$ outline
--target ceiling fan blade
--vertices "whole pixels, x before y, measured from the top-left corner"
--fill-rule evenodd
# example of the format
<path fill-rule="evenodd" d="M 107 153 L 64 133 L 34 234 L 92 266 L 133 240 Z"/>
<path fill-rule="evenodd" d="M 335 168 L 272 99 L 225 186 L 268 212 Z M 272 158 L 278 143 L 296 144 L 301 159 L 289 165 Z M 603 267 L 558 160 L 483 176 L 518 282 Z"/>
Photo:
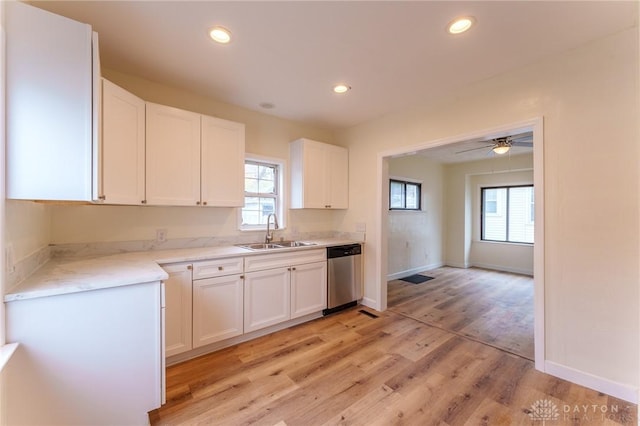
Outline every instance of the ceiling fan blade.
<path fill-rule="evenodd" d="M 492 145 L 488 145 L 481 147 L 468 149 L 456 152 L 455 153 L 455 154 L 459 154 L 463 153 L 477 150 L 490 148 L 494 146 L 493 143 Z"/>
<path fill-rule="evenodd" d="M 533 143 L 531 142 L 517 142 L 515 141 L 511 143 L 511 146 L 518 147 L 533 147 Z"/>

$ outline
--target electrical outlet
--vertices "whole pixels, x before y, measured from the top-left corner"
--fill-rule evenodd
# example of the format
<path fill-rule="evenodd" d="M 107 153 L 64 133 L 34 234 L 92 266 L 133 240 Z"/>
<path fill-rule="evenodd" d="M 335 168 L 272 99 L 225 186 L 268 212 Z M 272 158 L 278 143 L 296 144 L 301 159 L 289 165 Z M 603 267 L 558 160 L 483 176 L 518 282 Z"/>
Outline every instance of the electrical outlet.
<path fill-rule="evenodd" d="M 167 229 L 157 229 L 156 232 L 156 242 L 161 243 L 166 241 L 167 239 Z"/>
<path fill-rule="evenodd" d="M 15 272 L 15 254 L 14 249 L 12 244 L 11 243 L 6 246 L 5 250 L 6 262 L 6 271 L 9 273 Z"/>

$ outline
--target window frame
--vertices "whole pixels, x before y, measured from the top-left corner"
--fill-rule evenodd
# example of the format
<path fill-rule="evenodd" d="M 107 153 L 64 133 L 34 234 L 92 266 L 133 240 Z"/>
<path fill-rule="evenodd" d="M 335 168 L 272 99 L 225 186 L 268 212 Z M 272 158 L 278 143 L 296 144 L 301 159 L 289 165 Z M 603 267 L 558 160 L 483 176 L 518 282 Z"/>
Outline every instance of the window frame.
<path fill-rule="evenodd" d="M 391 177 L 389 179 L 389 211 L 422 211 L 422 182 L 405 178 Z M 399 183 L 403 185 L 404 203 L 404 207 L 392 207 L 391 202 L 391 187 L 393 183 Z M 417 186 L 417 208 L 407 208 L 406 205 L 407 185 Z"/>
<path fill-rule="evenodd" d="M 485 242 L 512 244 L 534 245 L 535 242 L 509 240 L 509 222 L 510 200 L 510 189 L 515 188 L 523 188 L 527 187 L 532 189 L 530 197 L 526 207 L 527 211 L 527 224 L 532 224 L 535 228 L 535 218 L 531 216 L 531 212 L 535 209 L 534 198 L 535 191 L 534 184 L 520 184 L 516 185 L 508 185 L 482 186 L 480 189 L 480 241 Z M 485 212 L 485 190 L 490 190 L 493 189 L 506 189 L 505 206 L 505 240 L 488 239 L 484 237 L 485 231 L 485 217 L 496 216 L 500 210 L 498 197 L 496 197 L 496 212 Z"/>
<path fill-rule="evenodd" d="M 281 159 L 256 155 L 247 154 L 244 159 L 243 168 L 247 163 L 275 167 L 275 194 L 271 194 L 256 192 L 247 192 L 245 187 L 243 193 L 243 200 L 248 197 L 274 198 L 274 212 L 278 219 L 279 229 L 285 229 L 286 223 L 286 219 L 284 215 L 285 210 L 284 207 L 286 202 L 285 195 L 285 161 Z M 263 231 L 267 229 L 267 224 L 243 224 L 243 207 L 237 208 L 237 217 L 238 229 L 241 231 Z"/>

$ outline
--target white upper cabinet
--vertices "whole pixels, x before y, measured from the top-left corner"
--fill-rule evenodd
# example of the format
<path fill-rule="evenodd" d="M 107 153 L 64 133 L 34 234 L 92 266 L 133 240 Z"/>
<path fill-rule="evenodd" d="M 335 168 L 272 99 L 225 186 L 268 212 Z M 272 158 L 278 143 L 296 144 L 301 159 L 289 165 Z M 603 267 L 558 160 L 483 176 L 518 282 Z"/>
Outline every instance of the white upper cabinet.
<path fill-rule="evenodd" d="M 207 116 L 202 116 L 201 163 L 201 200 L 203 206 L 240 207 L 244 205 L 244 166 L 245 144 L 245 128 L 244 124 Z"/>
<path fill-rule="evenodd" d="M 101 170 L 98 200 L 108 204 L 121 204 L 140 205 L 145 199 L 145 101 L 107 80 L 102 79 L 102 131 L 100 161 Z"/>
<path fill-rule="evenodd" d="M 4 4 L 6 15 L 6 117 L 7 157 L 7 197 L 18 199 L 61 200 L 92 200 L 96 144 L 93 113 L 95 88 L 99 88 L 99 73 L 97 45 L 94 41 L 91 26 L 18 2 L 11 1 Z"/>
<path fill-rule="evenodd" d="M 291 208 L 296 209 L 306 208 L 321 209 L 348 209 L 348 152 L 346 148 L 341 147 L 306 139 L 299 139 L 290 143 L 291 177 Z"/>
<path fill-rule="evenodd" d="M 200 205 L 200 129 L 201 115 L 195 113 L 167 106 L 150 103 L 146 103 L 146 200 L 149 205 L 174 205 L 191 206 Z"/>

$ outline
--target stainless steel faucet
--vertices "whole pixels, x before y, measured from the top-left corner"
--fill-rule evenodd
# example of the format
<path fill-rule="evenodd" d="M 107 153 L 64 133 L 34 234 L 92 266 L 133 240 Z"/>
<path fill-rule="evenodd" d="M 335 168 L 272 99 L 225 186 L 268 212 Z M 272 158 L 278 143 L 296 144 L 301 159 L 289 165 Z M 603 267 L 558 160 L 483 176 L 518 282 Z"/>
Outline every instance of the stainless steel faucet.
<path fill-rule="evenodd" d="M 279 229 L 279 227 L 277 217 L 274 213 L 272 213 L 268 215 L 267 220 L 267 229 L 265 239 L 265 243 L 268 244 L 272 242 L 274 237 L 273 235 L 273 231 Z M 274 226 L 273 230 L 270 230 L 270 227 L 271 217 L 273 217 Z"/>

